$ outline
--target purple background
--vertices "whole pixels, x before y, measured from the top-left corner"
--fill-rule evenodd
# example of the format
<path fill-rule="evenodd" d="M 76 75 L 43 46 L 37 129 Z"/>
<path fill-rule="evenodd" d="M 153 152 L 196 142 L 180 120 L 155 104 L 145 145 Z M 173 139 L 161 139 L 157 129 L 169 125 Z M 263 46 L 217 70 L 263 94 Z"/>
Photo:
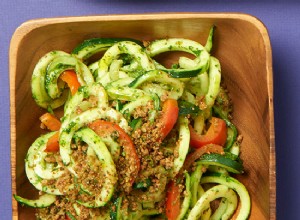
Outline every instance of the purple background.
<path fill-rule="evenodd" d="M 10 39 L 15 29 L 23 22 L 30 19 L 48 17 L 106 14 L 158 12 L 241 12 L 251 14 L 259 18 L 267 26 L 270 36 L 273 53 L 275 118 L 277 169 L 277 220 L 300 219 L 300 158 L 300 148 L 298 139 L 300 135 L 300 98 L 299 94 L 300 86 L 300 2 L 284 0 L 280 1 L 246 0 L 237 0 L 233 1 L 225 0 L 135 0 L 59 0 L 0 0 L 0 105 L 1 109 L 0 114 L 0 200 L 0 219 L 11 219 L 11 194 L 10 161 L 9 96 L 8 52 Z"/>

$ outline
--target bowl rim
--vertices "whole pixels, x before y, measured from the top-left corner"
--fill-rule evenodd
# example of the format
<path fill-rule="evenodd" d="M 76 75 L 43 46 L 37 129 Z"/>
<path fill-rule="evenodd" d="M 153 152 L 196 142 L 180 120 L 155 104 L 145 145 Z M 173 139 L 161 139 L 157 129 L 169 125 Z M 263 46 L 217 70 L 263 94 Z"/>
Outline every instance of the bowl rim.
<path fill-rule="evenodd" d="M 157 13 L 118 14 L 91 15 L 85 16 L 71 16 L 33 19 L 26 21 L 17 27 L 10 40 L 9 57 L 9 69 L 10 91 L 10 118 L 11 162 L 11 173 L 12 195 L 16 193 L 16 176 L 15 178 L 16 168 L 15 166 L 16 162 L 16 123 L 15 119 L 16 115 L 15 110 L 16 106 L 15 97 L 16 86 L 15 85 L 16 67 L 17 61 L 15 58 L 18 52 L 18 47 L 22 41 L 22 39 L 32 31 L 38 28 L 52 24 L 73 23 L 77 22 L 114 21 L 123 20 L 121 21 L 144 20 L 162 20 L 187 19 L 191 18 L 198 19 L 206 19 L 210 18 L 225 19 L 234 19 L 246 21 L 252 23 L 259 31 L 263 39 L 265 50 L 268 93 L 269 125 L 270 144 L 269 167 L 269 209 L 270 219 L 276 219 L 276 164 L 275 141 L 273 92 L 273 79 L 272 56 L 272 52 L 270 39 L 267 28 L 263 22 L 256 17 L 250 14 L 237 12 L 161 12 Z M 18 205 L 12 196 L 12 215 L 13 219 L 18 219 Z"/>

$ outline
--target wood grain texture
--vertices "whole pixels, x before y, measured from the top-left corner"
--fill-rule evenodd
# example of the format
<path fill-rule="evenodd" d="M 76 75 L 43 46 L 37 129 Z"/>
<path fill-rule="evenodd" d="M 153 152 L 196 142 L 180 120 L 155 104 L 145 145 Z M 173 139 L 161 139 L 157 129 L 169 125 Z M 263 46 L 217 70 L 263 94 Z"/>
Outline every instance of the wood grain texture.
<path fill-rule="evenodd" d="M 21 196 L 32 197 L 36 195 L 35 191 L 26 178 L 24 167 L 24 159 L 30 145 L 41 133 L 38 119 L 43 111 L 34 102 L 31 96 L 30 81 L 33 68 L 41 56 L 52 50 L 61 50 L 69 52 L 79 43 L 86 39 L 94 37 L 128 37 L 143 40 L 150 40 L 169 37 L 180 37 L 192 39 L 204 44 L 210 27 L 214 24 L 217 28 L 215 37 L 213 53 L 221 62 L 223 75 L 234 104 L 234 121 L 243 137 L 241 156 L 244 161 L 245 175 L 236 177 L 245 184 L 251 194 L 252 207 L 250 219 L 276 219 L 276 189 L 275 154 L 273 102 L 273 82 L 271 49 L 269 37 L 266 28 L 259 20 L 251 16 L 243 14 L 221 13 L 168 13 L 164 14 L 115 15 L 43 19 L 28 21 L 18 28 L 11 39 L 10 56 L 11 145 L 12 185 L 12 194 L 17 194 Z M 33 209 L 19 206 L 13 199 L 13 219 L 34 219 Z"/>

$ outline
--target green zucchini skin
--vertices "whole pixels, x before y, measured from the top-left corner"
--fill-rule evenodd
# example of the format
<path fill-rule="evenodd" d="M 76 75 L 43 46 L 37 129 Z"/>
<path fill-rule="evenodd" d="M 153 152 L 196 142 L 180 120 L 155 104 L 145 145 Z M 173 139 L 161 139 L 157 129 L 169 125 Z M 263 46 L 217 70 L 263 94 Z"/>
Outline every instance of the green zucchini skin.
<path fill-rule="evenodd" d="M 69 220 L 76 220 L 76 218 L 68 211 L 66 211 L 66 215 L 71 219 Z"/>
<path fill-rule="evenodd" d="M 113 220 L 121 220 L 122 218 L 121 208 L 123 197 L 121 196 L 117 198 L 113 201 L 113 204 L 110 209 L 110 219 Z M 114 209 L 112 208 L 114 205 Z"/>
<path fill-rule="evenodd" d="M 234 160 L 227 154 L 223 155 L 214 153 L 209 153 L 211 154 L 205 154 L 201 156 L 197 162 L 198 164 L 209 165 L 216 165 L 224 168 L 228 171 L 234 173 L 239 174 L 243 173 L 243 164 L 239 161 Z"/>
<path fill-rule="evenodd" d="M 140 41 L 135 39 L 125 38 L 92 38 L 94 39 L 89 39 L 84 41 L 80 44 L 75 47 L 71 54 L 73 54 L 80 59 L 85 60 L 86 60 L 95 54 L 102 51 L 105 51 L 116 43 L 123 41 L 131 41 L 136 43 L 141 46 L 144 44 Z"/>
<path fill-rule="evenodd" d="M 230 150 L 232 147 L 237 138 L 238 132 L 236 126 L 231 122 L 227 119 L 225 119 L 226 124 L 228 128 L 227 134 L 227 138 L 228 137 L 225 145 L 224 148 L 225 151 L 230 151 Z"/>
<path fill-rule="evenodd" d="M 140 189 L 145 190 L 150 186 L 152 185 L 151 179 L 150 178 L 146 178 L 146 179 L 137 183 L 134 183 L 133 186 L 134 189 Z"/>
<path fill-rule="evenodd" d="M 179 100 L 178 103 L 179 111 L 179 115 L 197 115 L 201 112 L 200 111 L 199 107 L 195 105 L 190 102 L 182 100 Z"/>
<path fill-rule="evenodd" d="M 45 195 L 41 195 L 38 199 L 34 200 L 26 199 L 17 195 L 13 195 L 16 201 L 23 205 L 24 205 L 35 208 L 43 208 L 48 207 L 53 204 L 56 200 L 56 196 L 55 195 L 47 194 L 43 194 Z"/>
<path fill-rule="evenodd" d="M 209 35 L 206 42 L 205 46 L 204 46 L 207 51 L 210 52 L 211 52 L 213 45 L 214 34 L 216 27 L 217 26 L 213 25 L 210 30 L 209 33 Z"/>

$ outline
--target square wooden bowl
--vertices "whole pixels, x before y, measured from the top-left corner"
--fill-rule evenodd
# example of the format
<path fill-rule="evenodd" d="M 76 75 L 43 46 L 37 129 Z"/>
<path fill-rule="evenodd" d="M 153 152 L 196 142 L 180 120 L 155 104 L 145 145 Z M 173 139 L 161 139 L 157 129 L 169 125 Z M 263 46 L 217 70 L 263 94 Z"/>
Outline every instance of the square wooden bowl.
<path fill-rule="evenodd" d="M 245 174 L 237 177 L 249 190 L 252 202 L 251 220 L 276 219 L 275 147 L 274 142 L 273 95 L 272 57 L 269 37 L 265 26 L 257 19 L 249 15 L 233 13 L 160 13 L 158 14 L 116 15 L 74 17 L 43 19 L 29 21 L 21 25 L 16 31 L 11 39 L 10 52 L 10 90 L 11 112 L 11 139 L 12 193 L 27 197 L 36 193 L 28 181 L 24 169 L 24 159 L 30 144 L 40 135 L 39 118 L 43 111 L 35 103 L 32 97 L 30 85 L 32 71 L 39 58 L 51 50 L 62 50 L 69 52 L 79 43 L 86 39 L 97 37 L 126 37 L 144 40 L 151 40 L 160 38 L 177 37 L 188 38 L 204 44 L 211 26 L 216 25 L 216 30 L 213 53 L 221 62 L 223 76 L 234 104 L 234 122 L 243 137 L 241 153 L 245 168 Z M 33 209 L 19 206 L 13 198 L 13 219 L 34 219 Z"/>

